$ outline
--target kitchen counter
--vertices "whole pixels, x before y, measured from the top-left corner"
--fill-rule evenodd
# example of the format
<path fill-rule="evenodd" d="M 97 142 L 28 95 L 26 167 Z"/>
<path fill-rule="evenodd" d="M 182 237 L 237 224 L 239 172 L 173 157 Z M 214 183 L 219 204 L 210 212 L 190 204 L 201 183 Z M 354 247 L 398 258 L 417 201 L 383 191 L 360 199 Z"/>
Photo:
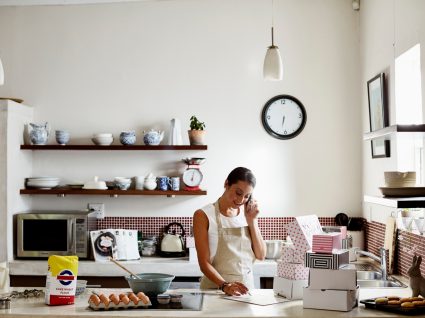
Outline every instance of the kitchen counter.
<path fill-rule="evenodd" d="M 12 300 L 11 309 L 0 309 L 0 317 L 12 318 L 41 317 L 47 317 L 52 318 L 65 316 L 70 318 L 91 317 L 102 317 L 106 318 L 123 317 L 231 317 L 239 318 L 246 317 L 312 317 L 316 318 L 349 317 L 400 317 L 395 314 L 379 311 L 367 309 L 361 304 L 356 308 L 349 312 L 342 312 L 321 310 L 303 309 L 301 300 L 293 301 L 266 306 L 261 306 L 223 299 L 223 294 L 218 291 L 207 292 L 204 296 L 203 307 L 201 311 L 166 310 L 150 310 L 140 309 L 104 311 L 102 312 L 89 310 L 87 302 L 90 294 L 90 290 L 86 290 L 85 294 L 77 297 L 75 305 L 59 306 L 46 306 L 43 298 Z M 386 295 L 409 296 L 412 291 L 408 288 L 402 289 L 360 289 L 360 299 L 368 298 Z M 253 294 L 258 294 L 273 297 L 273 290 L 267 289 L 253 290 Z M 121 291 L 116 289 L 102 290 L 106 293 Z M 176 292 L 191 291 L 198 291 L 196 290 L 179 290 Z"/>
<path fill-rule="evenodd" d="M 120 262 L 129 269 L 134 272 L 154 272 L 169 273 L 177 276 L 194 277 L 198 277 L 202 276 L 199 266 L 197 262 L 191 262 L 186 258 L 172 258 L 150 257 L 142 257 L 141 260 L 133 261 L 126 261 Z M 96 262 L 88 260 L 79 260 L 78 276 L 123 276 L 128 274 L 112 262 Z M 47 271 L 47 260 L 14 260 L 9 262 L 10 275 L 14 275 L 37 276 L 46 275 Z M 277 268 L 275 260 L 265 260 L 254 262 L 254 275 L 258 277 L 275 277 Z"/>

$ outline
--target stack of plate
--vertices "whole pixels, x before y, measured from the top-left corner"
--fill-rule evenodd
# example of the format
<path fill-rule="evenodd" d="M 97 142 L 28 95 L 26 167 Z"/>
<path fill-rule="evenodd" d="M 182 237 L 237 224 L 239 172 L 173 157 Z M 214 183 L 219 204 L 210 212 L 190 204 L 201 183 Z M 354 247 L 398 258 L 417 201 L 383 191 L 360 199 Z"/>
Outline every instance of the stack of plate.
<path fill-rule="evenodd" d="M 26 178 L 26 187 L 33 188 L 46 189 L 50 189 L 59 185 L 60 179 L 61 178 L 53 177 L 34 177 L 30 178 Z"/>

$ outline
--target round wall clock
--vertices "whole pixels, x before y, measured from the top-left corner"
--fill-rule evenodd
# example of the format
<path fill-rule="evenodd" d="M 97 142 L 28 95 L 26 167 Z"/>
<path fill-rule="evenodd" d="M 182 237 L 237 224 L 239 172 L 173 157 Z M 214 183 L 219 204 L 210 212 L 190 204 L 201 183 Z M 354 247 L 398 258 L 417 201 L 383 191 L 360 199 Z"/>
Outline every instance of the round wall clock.
<path fill-rule="evenodd" d="M 266 102 L 262 112 L 262 122 L 265 129 L 271 136 L 280 139 L 290 139 L 296 137 L 304 128 L 306 123 L 307 117 L 306 111 L 302 103 L 294 97 L 289 95 L 278 95 Z"/>

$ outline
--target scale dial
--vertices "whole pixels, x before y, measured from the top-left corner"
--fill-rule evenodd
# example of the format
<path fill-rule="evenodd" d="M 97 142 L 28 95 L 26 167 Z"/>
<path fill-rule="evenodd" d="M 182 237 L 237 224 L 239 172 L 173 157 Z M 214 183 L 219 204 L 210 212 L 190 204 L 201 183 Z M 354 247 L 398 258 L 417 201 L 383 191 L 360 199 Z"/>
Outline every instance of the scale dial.
<path fill-rule="evenodd" d="M 203 176 L 202 172 L 198 169 L 192 168 L 188 168 L 183 174 L 182 179 L 185 185 L 189 187 L 198 187 L 202 181 L 203 177 Z"/>

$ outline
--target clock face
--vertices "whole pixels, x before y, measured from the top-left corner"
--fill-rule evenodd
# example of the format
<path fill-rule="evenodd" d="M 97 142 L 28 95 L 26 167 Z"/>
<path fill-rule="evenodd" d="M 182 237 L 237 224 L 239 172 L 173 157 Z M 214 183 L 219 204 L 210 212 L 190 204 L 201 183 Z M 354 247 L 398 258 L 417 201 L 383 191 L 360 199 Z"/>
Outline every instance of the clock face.
<path fill-rule="evenodd" d="M 296 98 L 289 95 L 278 95 L 269 100 L 265 105 L 262 112 L 262 122 L 265 129 L 271 136 L 280 139 L 288 139 L 293 138 L 299 134 L 303 129 L 305 127 L 307 116 L 305 109 L 301 102 Z"/>
<path fill-rule="evenodd" d="M 189 169 L 187 169 L 183 174 L 182 179 L 185 185 L 189 187 L 194 187 L 199 186 L 203 178 L 203 176 L 200 170 L 199 169 L 195 169 L 191 168 Z"/>

